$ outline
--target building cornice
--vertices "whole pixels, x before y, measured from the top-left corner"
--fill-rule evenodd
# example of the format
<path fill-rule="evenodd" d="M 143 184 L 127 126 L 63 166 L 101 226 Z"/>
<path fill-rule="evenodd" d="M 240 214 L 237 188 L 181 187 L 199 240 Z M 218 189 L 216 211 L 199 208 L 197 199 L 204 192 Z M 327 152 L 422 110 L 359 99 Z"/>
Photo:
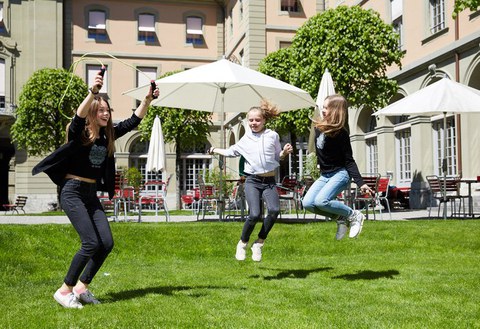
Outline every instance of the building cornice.
<path fill-rule="evenodd" d="M 388 74 L 388 78 L 397 80 L 401 80 L 409 76 L 419 72 L 424 71 L 428 65 L 433 63 L 442 61 L 447 58 L 453 58 L 453 54 L 457 52 L 462 52 L 470 48 L 478 47 L 480 40 L 480 31 L 477 31 L 463 38 L 458 40 L 447 46 L 443 48 L 409 64 L 405 66 L 400 70 L 395 71 Z"/>

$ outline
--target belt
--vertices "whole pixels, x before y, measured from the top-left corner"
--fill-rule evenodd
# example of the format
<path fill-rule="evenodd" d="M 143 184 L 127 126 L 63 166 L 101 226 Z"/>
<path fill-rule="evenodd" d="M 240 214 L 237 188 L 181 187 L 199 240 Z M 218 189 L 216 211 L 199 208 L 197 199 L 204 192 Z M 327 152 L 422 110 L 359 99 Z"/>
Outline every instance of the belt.
<path fill-rule="evenodd" d="M 248 177 L 247 178 L 253 179 L 257 181 L 259 181 L 263 183 L 268 182 L 270 183 L 271 182 L 275 183 L 275 176 L 263 176 L 252 174 L 246 174 L 244 175 Z"/>

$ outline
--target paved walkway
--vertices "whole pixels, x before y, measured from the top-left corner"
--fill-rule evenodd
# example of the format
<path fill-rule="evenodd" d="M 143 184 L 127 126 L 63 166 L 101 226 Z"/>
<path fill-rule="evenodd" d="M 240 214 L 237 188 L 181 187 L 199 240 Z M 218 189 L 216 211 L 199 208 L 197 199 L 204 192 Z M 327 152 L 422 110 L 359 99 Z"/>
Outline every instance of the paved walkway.
<path fill-rule="evenodd" d="M 70 220 L 65 216 L 39 216 L 17 215 L 8 215 L 0 215 L 0 224 L 68 224 Z M 420 219 L 428 218 L 428 209 L 426 210 L 395 211 L 391 213 L 391 220 L 397 220 Z M 156 216 L 155 215 L 142 213 L 142 222 L 166 222 L 165 216 L 163 211 Z M 192 215 L 180 215 L 178 216 L 170 216 L 170 222 L 193 222 L 197 220 L 197 217 Z M 278 221 L 298 221 L 294 216 L 287 217 L 286 218 L 284 214 Z M 377 212 L 376 219 L 379 220 L 390 220 L 388 213 L 384 213 L 381 217 Z M 307 214 L 305 221 L 309 221 L 322 220 L 322 218 L 316 218 L 311 214 Z M 128 216 L 127 221 L 137 222 L 139 216 Z M 214 221 L 218 220 L 218 217 L 206 216 L 205 221 Z M 432 215 L 436 216 L 437 212 L 436 208 L 432 208 Z M 372 213 L 369 214 L 369 219 L 373 219 Z M 124 216 L 118 218 L 123 222 L 124 220 Z M 113 217 L 109 219 L 113 222 Z"/>

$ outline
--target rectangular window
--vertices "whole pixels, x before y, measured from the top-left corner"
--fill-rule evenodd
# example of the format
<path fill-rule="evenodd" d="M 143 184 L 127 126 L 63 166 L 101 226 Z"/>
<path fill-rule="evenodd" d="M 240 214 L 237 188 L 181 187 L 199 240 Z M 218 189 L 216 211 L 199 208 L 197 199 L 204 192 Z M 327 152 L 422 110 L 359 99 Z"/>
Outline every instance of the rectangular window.
<path fill-rule="evenodd" d="M 299 4 L 297 0 L 281 0 L 281 6 L 280 10 L 282 11 L 293 12 L 299 12 Z"/>
<path fill-rule="evenodd" d="M 4 59 L 0 59 L 0 109 L 4 110 L 6 106 L 5 105 L 5 89 L 6 85 L 5 80 L 6 80 L 5 71 L 5 61 Z"/>
<path fill-rule="evenodd" d="M 157 78 L 157 69 L 154 67 L 138 67 L 136 68 L 140 71 L 137 71 L 137 87 L 145 86 L 150 84 L 151 80 L 156 80 Z M 138 100 L 136 102 L 136 106 L 138 107 L 142 101 Z"/>
<path fill-rule="evenodd" d="M 203 23 L 201 18 L 197 17 L 187 17 L 186 24 L 186 43 L 188 44 L 199 45 L 203 45 Z"/>
<path fill-rule="evenodd" d="M 87 84 L 89 87 L 92 86 L 96 76 L 102 67 L 99 65 L 87 65 L 86 69 L 87 71 Z M 100 91 L 101 94 L 106 94 L 108 90 L 108 68 L 105 64 L 106 70 L 103 81 L 103 85 Z"/>
<path fill-rule="evenodd" d="M 290 47 L 292 43 L 291 41 L 280 41 L 279 44 L 279 49 L 282 49 Z"/>
<path fill-rule="evenodd" d="M 97 40 L 98 41 L 103 41 L 107 40 L 106 25 L 106 13 L 103 11 L 99 11 L 89 11 L 88 34 L 88 38 Z"/>
<path fill-rule="evenodd" d="M 153 67 L 138 67 L 136 68 L 140 71 L 137 71 L 137 87 L 140 87 L 145 85 L 150 84 L 151 80 L 156 80 L 157 78 L 157 68 Z"/>
<path fill-rule="evenodd" d="M 180 181 L 182 185 L 181 187 L 182 191 L 192 190 L 198 187 L 197 178 L 198 174 L 202 172 L 206 173 L 211 164 L 211 159 L 203 158 L 182 158 L 182 168 Z"/>
<path fill-rule="evenodd" d="M 411 132 L 410 127 L 406 129 L 395 131 L 396 143 L 396 150 L 397 162 L 396 160 L 397 168 L 397 184 L 407 183 L 411 182 Z"/>
<path fill-rule="evenodd" d="M 436 33 L 440 31 L 445 28 L 445 7 L 444 0 L 430 0 L 430 30 L 432 34 Z"/>
<path fill-rule="evenodd" d="M 148 42 L 154 42 L 155 40 L 155 16 L 151 14 L 140 14 L 138 20 L 138 39 L 139 41 Z"/>
<path fill-rule="evenodd" d="M 4 6 L 3 2 L 0 2 L 0 33 L 2 33 L 6 32 L 4 18 Z"/>
<path fill-rule="evenodd" d="M 373 137 L 371 138 L 366 138 L 367 163 L 367 172 L 373 173 L 377 173 L 378 171 L 378 154 L 377 137 Z"/>
<path fill-rule="evenodd" d="M 456 152 L 456 130 L 454 117 L 449 117 L 447 120 L 447 127 L 446 131 L 444 130 L 443 119 L 432 122 L 433 133 L 434 153 L 435 175 L 443 175 L 442 163 L 444 158 L 446 161 L 447 171 L 447 175 L 457 175 Z M 446 148 L 445 147 L 445 139 L 446 141 Z M 444 154 L 445 150 L 446 149 L 446 154 Z"/>

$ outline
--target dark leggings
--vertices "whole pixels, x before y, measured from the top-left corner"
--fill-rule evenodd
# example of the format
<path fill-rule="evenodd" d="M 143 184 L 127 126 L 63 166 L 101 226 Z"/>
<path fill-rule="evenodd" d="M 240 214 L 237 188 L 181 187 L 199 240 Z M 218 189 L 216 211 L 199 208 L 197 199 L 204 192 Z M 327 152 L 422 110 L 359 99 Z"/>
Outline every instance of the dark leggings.
<path fill-rule="evenodd" d="M 96 184 L 87 183 L 80 180 L 70 179 L 65 181 L 61 189 L 60 200 L 62 208 L 65 212 L 73 226 L 79 235 L 81 242 L 81 247 L 73 258 L 70 267 L 64 280 L 65 284 L 72 286 L 76 285 L 78 280 L 86 284 L 90 283 L 104 262 L 113 247 L 113 239 L 108 220 L 96 193 Z"/>
<path fill-rule="evenodd" d="M 251 175 L 246 177 L 245 186 L 245 195 L 249 210 L 249 215 L 243 227 L 241 238 L 242 242 L 248 242 L 257 221 L 261 220 L 263 216 L 263 202 L 265 202 L 267 207 L 267 214 L 263 220 L 263 224 L 258 235 L 258 239 L 266 239 L 276 220 L 279 214 L 280 208 L 279 196 L 277 191 L 274 177 L 262 177 Z"/>

